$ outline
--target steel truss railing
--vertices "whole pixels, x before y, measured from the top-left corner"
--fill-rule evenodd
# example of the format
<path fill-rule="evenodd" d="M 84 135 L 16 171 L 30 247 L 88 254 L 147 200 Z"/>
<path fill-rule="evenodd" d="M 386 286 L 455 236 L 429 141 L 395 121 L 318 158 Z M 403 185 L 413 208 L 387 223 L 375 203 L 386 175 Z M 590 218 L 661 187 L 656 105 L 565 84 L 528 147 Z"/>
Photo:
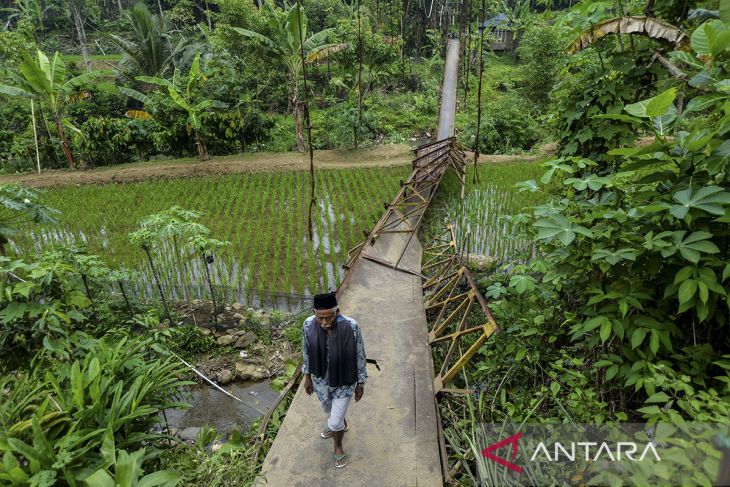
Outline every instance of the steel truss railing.
<path fill-rule="evenodd" d="M 425 262 L 422 266 L 422 272 L 429 277 L 423 277 L 424 305 L 430 324 L 428 340 L 431 347 L 442 347 L 446 345 L 447 350 L 440 369 L 434 379 L 434 393 L 454 392 L 459 393 L 470 392 L 466 390 L 446 387 L 467 364 L 489 337 L 499 332 L 499 328 L 470 271 L 463 265 L 461 255 L 458 251 L 452 226 L 448 225 L 442 234 L 436 237 L 430 246 L 424 249 Z M 486 321 L 478 326 L 468 326 L 475 303 L 480 307 Z M 466 342 L 465 337 L 473 341 L 464 352 L 460 345 Z"/>
<path fill-rule="evenodd" d="M 385 212 L 371 231 L 365 233 L 367 238 L 348 252 L 348 261 L 343 267 L 348 270 L 347 279 L 350 270 L 360 258 L 362 258 L 406 272 L 420 276 L 422 275 L 416 271 L 399 267 L 402 259 L 410 242 L 420 226 L 426 210 L 434 197 L 445 171 L 449 168 L 453 168 L 463 185 L 465 178 L 465 154 L 453 137 L 423 145 L 415 149 L 416 157 L 412 162 L 413 170 L 408 179 L 400 182 L 400 189 L 392 202 L 384 204 Z M 367 247 L 375 245 L 378 238 L 386 234 L 406 234 L 407 238 L 395 262 L 388 262 L 365 252 Z"/>

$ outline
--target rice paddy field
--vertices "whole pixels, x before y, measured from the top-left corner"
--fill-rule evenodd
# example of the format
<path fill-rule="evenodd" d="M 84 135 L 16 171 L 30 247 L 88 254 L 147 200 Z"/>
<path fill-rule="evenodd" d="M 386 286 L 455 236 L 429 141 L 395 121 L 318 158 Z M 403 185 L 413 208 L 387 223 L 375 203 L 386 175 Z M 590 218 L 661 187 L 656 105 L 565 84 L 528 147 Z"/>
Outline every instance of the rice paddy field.
<path fill-rule="evenodd" d="M 545 169 L 538 163 L 515 162 L 495 164 L 479 165 L 477 183 L 473 182 L 473 166 L 467 168 L 467 182 L 463 201 L 461 197 L 461 185 L 457 178 L 448 172 L 442 183 L 427 222 L 429 232 L 438 233 L 447 222 L 453 224 L 458 245 L 466 245 L 467 232 L 470 232 L 468 252 L 497 258 L 499 261 L 510 260 L 520 251 L 529 250 L 532 244 L 513 237 L 514 227 L 506 217 L 520 212 L 524 208 L 537 205 L 544 201 L 545 195 L 541 190 L 534 193 L 525 191 L 519 192 L 515 187 L 516 183 L 530 179 L 539 180 Z"/>
<path fill-rule="evenodd" d="M 142 293 L 153 297 L 154 292 L 144 253 L 129 242 L 129 233 L 138 229 L 140 219 L 175 206 L 203 212 L 200 222 L 211 230 L 211 237 L 232 242 L 217 254 L 210 268 L 213 282 L 232 291 L 238 301 L 259 304 L 262 293 L 303 296 L 338 287 L 343 276 L 341 264 L 347 261 L 347 251 L 363 239 L 362 231 L 371 229 L 383 212 L 383 203 L 391 200 L 410 171 L 409 165 L 384 168 L 329 169 L 316 172 L 317 202 L 314 213 L 314 238 L 307 237 L 307 214 L 309 199 L 309 176 L 306 171 L 267 172 L 118 184 L 50 188 L 41 194 L 44 203 L 61 211 L 60 224 L 51 226 L 28 225 L 10 244 L 17 255 L 31 255 L 58 244 L 84 245 L 112 267 L 123 266 L 140 271 L 138 281 L 129 283 Z M 479 165 L 480 182 L 473 186 L 470 176 L 465 199 L 461 200 L 459 183 L 453 175 L 447 175 L 427 222 L 428 227 L 447 221 L 455 222 L 459 239 L 469 227 L 472 234 L 472 251 L 504 258 L 521 243 L 509 240 L 510 226 L 499 217 L 516 211 L 539 200 L 535 194 L 517 192 L 513 183 L 526 179 L 536 179 L 541 173 L 539 166 L 531 162 Z M 188 250 L 169 247 L 159 248 L 155 257 L 164 285 L 173 298 L 208 298 L 202 262 Z"/>

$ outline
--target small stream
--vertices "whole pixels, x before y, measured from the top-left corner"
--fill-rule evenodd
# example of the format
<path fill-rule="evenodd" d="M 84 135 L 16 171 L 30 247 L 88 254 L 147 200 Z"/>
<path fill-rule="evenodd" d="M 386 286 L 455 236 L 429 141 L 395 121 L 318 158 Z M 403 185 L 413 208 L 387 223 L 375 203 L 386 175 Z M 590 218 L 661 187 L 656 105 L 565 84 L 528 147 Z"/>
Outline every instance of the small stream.
<path fill-rule="evenodd" d="M 187 389 L 188 396 L 181 401 L 192 405 L 187 409 L 167 409 L 166 414 L 170 428 L 176 428 L 180 433 L 189 428 L 197 428 L 207 425 L 215 426 L 219 434 L 225 435 L 235 428 L 245 430 L 252 422 L 265 414 L 269 408 L 279 398 L 279 393 L 271 388 L 271 380 L 264 381 L 236 383 L 224 387 L 228 392 L 241 399 L 243 403 L 237 401 L 209 385 L 196 384 Z"/>

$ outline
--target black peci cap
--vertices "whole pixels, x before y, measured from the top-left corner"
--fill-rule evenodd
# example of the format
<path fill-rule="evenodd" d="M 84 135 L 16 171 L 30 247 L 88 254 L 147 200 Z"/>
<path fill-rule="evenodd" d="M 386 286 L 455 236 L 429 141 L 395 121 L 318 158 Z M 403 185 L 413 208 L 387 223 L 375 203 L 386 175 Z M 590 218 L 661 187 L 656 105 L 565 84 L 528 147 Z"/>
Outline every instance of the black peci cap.
<path fill-rule="evenodd" d="M 332 292 L 328 293 L 319 294 L 315 295 L 313 301 L 313 309 L 331 309 L 337 307 L 336 292 Z"/>

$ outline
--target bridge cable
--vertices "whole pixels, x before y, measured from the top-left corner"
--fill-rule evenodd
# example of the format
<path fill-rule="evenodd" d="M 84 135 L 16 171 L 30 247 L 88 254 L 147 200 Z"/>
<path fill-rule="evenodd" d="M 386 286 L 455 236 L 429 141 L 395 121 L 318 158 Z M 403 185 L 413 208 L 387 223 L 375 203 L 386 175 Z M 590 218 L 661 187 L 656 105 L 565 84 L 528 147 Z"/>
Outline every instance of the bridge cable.
<path fill-rule="evenodd" d="M 480 53 L 479 78 L 478 82 L 477 105 L 477 122 L 474 152 L 474 164 L 473 181 L 474 185 L 478 181 L 477 162 L 479 155 L 479 143 L 482 103 L 481 104 L 482 92 L 482 85 L 484 66 L 484 34 L 487 29 L 484 25 L 486 19 L 485 10 L 486 12 L 485 0 L 482 0 L 481 4 L 480 39 L 479 47 Z"/>

